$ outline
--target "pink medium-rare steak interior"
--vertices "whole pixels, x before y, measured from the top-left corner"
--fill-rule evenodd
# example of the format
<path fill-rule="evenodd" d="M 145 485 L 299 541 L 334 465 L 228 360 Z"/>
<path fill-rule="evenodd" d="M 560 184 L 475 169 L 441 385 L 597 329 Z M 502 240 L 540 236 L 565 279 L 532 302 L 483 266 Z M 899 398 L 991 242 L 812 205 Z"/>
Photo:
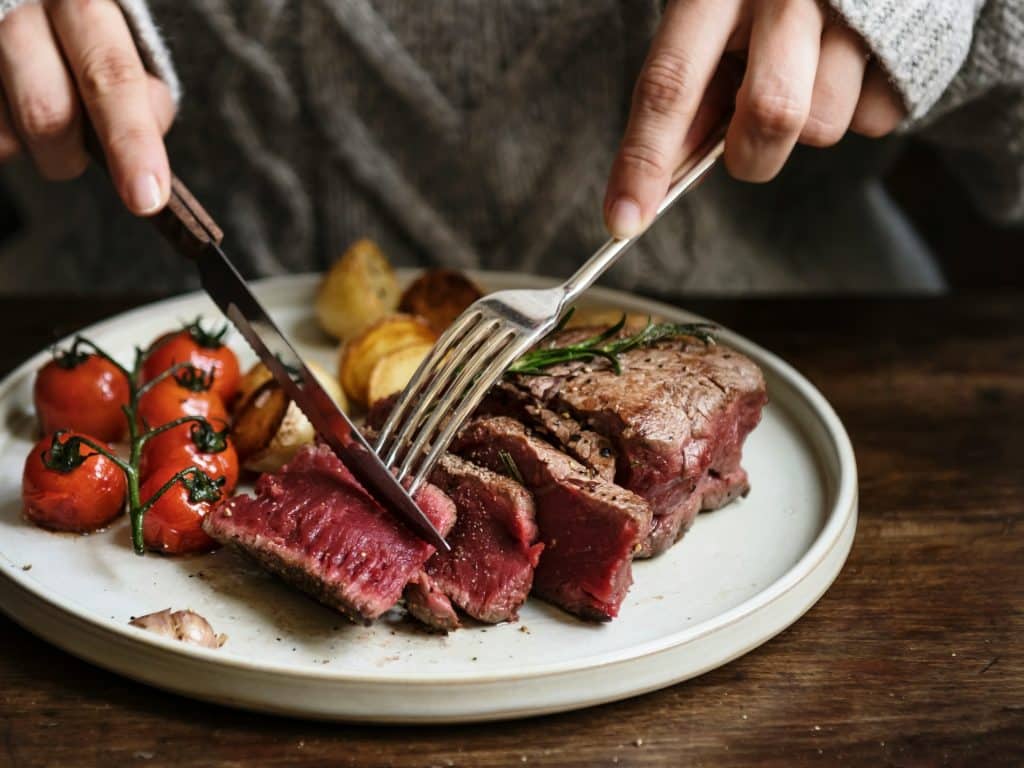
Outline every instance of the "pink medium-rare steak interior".
<path fill-rule="evenodd" d="M 631 563 L 634 551 L 650 530 L 651 512 L 646 502 L 630 492 L 602 480 L 570 457 L 530 434 L 521 423 L 506 417 L 488 417 L 475 420 L 463 429 L 452 448 L 458 454 L 495 472 L 504 472 L 510 462 L 518 478 L 534 494 L 538 524 L 544 548 L 534 575 L 534 593 L 576 615 L 591 619 L 608 620 L 616 616 L 632 580 Z"/>
<path fill-rule="evenodd" d="M 448 537 L 452 552 L 438 552 L 428 560 L 425 570 L 435 588 L 446 594 L 455 605 L 471 617 L 487 623 L 494 623 L 515 619 L 532 586 L 534 570 L 543 549 L 535 520 L 534 497 L 522 486 L 510 478 L 448 454 L 441 461 L 431 477 L 432 481 L 452 499 L 457 509 L 457 521 Z"/>
<path fill-rule="evenodd" d="M 417 537 L 369 495 L 326 445 L 304 447 L 281 472 L 263 475 L 256 484 L 255 495 L 236 496 L 215 509 L 204 521 L 204 527 L 213 538 L 240 549 L 286 580 L 358 622 L 371 622 L 397 603 L 407 583 L 418 574 L 435 549 Z M 427 485 L 417 495 L 417 502 L 443 534 L 450 530 L 455 518 L 454 505 L 440 490 Z"/>

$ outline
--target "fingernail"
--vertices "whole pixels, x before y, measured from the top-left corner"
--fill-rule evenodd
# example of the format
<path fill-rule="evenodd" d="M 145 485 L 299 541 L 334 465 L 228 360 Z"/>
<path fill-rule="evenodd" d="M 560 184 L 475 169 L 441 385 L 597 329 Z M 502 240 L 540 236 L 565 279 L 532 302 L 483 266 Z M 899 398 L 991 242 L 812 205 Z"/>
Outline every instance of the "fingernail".
<path fill-rule="evenodd" d="M 610 210 L 608 225 L 610 233 L 616 238 L 623 239 L 634 236 L 640 232 L 642 225 L 642 216 L 639 204 L 628 198 L 619 198 L 613 205 Z"/>
<path fill-rule="evenodd" d="M 131 206 L 137 213 L 143 214 L 152 213 L 160 207 L 161 199 L 160 187 L 156 176 L 150 172 L 137 176 L 131 183 L 129 191 Z"/>

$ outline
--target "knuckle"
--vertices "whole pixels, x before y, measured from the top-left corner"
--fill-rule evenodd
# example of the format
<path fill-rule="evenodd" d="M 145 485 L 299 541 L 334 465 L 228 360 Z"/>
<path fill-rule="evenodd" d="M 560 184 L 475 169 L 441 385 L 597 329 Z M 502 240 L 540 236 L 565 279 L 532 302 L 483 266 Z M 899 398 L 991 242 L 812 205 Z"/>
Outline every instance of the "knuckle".
<path fill-rule="evenodd" d="M 807 119 L 807 107 L 803 102 L 789 94 L 776 92 L 760 92 L 751 96 L 747 105 L 747 111 L 755 130 L 769 138 L 789 136 L 800 131 Z"/>
<path fill-rule="evenodd" d="M 662 52 L 654 56 L 647 64 L 638 80 L 635 95 L 635 100 L 639 108 L 661 115 L 669 115 L 677 113 L 686 102 L 690 82 L 692 65 L 686 57 L 678 53 Z"/>
<path fill-rule="evenodd" d="M 51 98 L 40 94 L 29 94 L 24 101 L 18 108 L 19 119 L 27 140 L 46 142 L 63 138 L 69 130 L 73 122 L 73 114 L 70 104 L 60 105 Z"/>
<path fill-rule="evenodd" d="M 620 161 L 624 169 L 644 177 L 659 178 L 668 172 L 667 159 L 662 151 L 650 145 L 639 143 L 627 143 L 622 148 L 619 155 Z"/>
<path fill-rule="evenodd" d="M 79 76 L 79 86 L 86 101 L 99 99 L 119 90 L 125 86 L 138 83 L 142 76 L 142 71 L 138 62 L 130 52 L 117 48 L 102 47 L 89 50 L 83 56 Z"/>
<path fill-rule="evenodd" d="M 817 116 L 812 113 L 803 128 L 801 139 L 803 143 L 817 147 L 826 147 L 833 146 L 839 142 L 845 133 L 845 126 L 830 118 Z"/>
<path fill-rule="evenodd" d="M 140 147 L 150 142 L 152 138 L 152 129 L 139 125 L 130 125 L 121 127 L 111 134 L 104 142 L 107 149 L 113 154 L 117 156 L 129 155 Z"/>

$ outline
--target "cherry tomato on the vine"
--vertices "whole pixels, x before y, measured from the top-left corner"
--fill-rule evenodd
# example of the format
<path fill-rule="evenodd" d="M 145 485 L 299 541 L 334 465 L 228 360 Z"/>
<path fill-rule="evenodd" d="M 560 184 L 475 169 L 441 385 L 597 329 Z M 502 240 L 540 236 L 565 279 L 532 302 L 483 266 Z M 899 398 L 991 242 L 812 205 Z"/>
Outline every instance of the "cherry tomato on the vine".
<path fill-rule="evenodd" d="M 198 319 L 179 331 L 166 334 L 157 340 L 143 366 L 143 380 L 148 382 L 177 363 L 190 363 L 204 372 L 213 372 L 213 390 L 229 405 L 240 387 L 241 374 L 237 358 L 232 350 L 222 342 L 227 326 L 217 331 L 204 330 Z"/>
<path fill-rule="evenodd" d="M 46 435 L 62 429 L 79 431 L 103 441 L 119 441 L 127 433 L 127 420 L 121 406 L 127 405 L 130 397 L 129 383 L 123 372 L 108 360 L 98 355 L 67 351 L 60 354 L 40 369 L 36 376 L 33 392 L 35 407 L 43 431 Z"/>
<path fill-rule="evenodd" d="M 147 548 L 167 554 L 180 554 L 210 551 L 218 546 L 217 542 L 208 536 L 202 528 L 201 524 L 204 517 L 224 495 L 223 490 L 216 494 L 217 486 L 208 478 L 191 475 L 183 481 L 179 480 L 162 494 L 145 514 L 143 522 L 143 538 Z M 144 504 L 184 467 L 164 464 L 152 472 L 141 488 L 141 497 Z"/>
<path fill-rule="evenodd" d="M 139 398 L 136 415 L 140 426 L 152 428 L 166 424 L 184 416 L 203 416 L 217 429 L 222 429 L 228 422 L 228 415 L 224 403 L 218 394 L 211 389 L 203 389 L 208 380 L 200 376 L 190 375 L 194 372 L 186 370 L 175 376 L 169 377 L 157 383 Z"/>
<path fill-rule="evenodd" d="M 104 442 L 76 432 L 70 432 L 60 435 L 47 437 L 38 442 L 26 459 L 22 483 L 22 496 L 26 517 L 40 526 L 58 531 L 88 532 L 101 528 L 121 514 L 126 496 L 126 480 L 122 468 L 87 445 L 79 443 L 73 438 L 91 439 L 98 445 L 107 448 Z"/>
<path fill-rule="evenodd" d="M 223 493 L 230 494 L 236 489 L 239 473 L 239 459 L 231 440 L 224 434 L 194 423 L 189 423 L 156 435 L 148 440 L 142 451 L 140 471 L 144 482 L 154 471 L 166 466 L 181 468 L 193 465 L 203 470 L 213 479 L 224 477 Z"/>

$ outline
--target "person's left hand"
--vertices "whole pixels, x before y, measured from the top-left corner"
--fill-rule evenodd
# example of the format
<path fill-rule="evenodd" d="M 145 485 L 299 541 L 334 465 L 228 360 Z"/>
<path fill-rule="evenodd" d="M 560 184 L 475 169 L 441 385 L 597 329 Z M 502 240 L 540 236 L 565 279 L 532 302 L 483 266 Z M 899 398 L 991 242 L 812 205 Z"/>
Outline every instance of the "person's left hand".
<path fill-rule="evenodd" d="M 850 130 L 874 138 L 891 133 L 906 117 L 903 103 L 881 68 L 870 60 L 864 41 L 837 18 L 829 18 L 820 0 L 670 0 L 635 89 L 629 121 L 610 176 L 604 206 L 606 226 L 615 237 L 637 235 L 651 221 L 677 169 L 736 99 L 726 139 L 725 166 L 735 178 L 756 183 L 771 180 L 781 169 L 797 142 L 819 147 L 834 145 Z M 728 51 L 747 60 L 738 93 L 728 67 L 720 64 Z"/>

